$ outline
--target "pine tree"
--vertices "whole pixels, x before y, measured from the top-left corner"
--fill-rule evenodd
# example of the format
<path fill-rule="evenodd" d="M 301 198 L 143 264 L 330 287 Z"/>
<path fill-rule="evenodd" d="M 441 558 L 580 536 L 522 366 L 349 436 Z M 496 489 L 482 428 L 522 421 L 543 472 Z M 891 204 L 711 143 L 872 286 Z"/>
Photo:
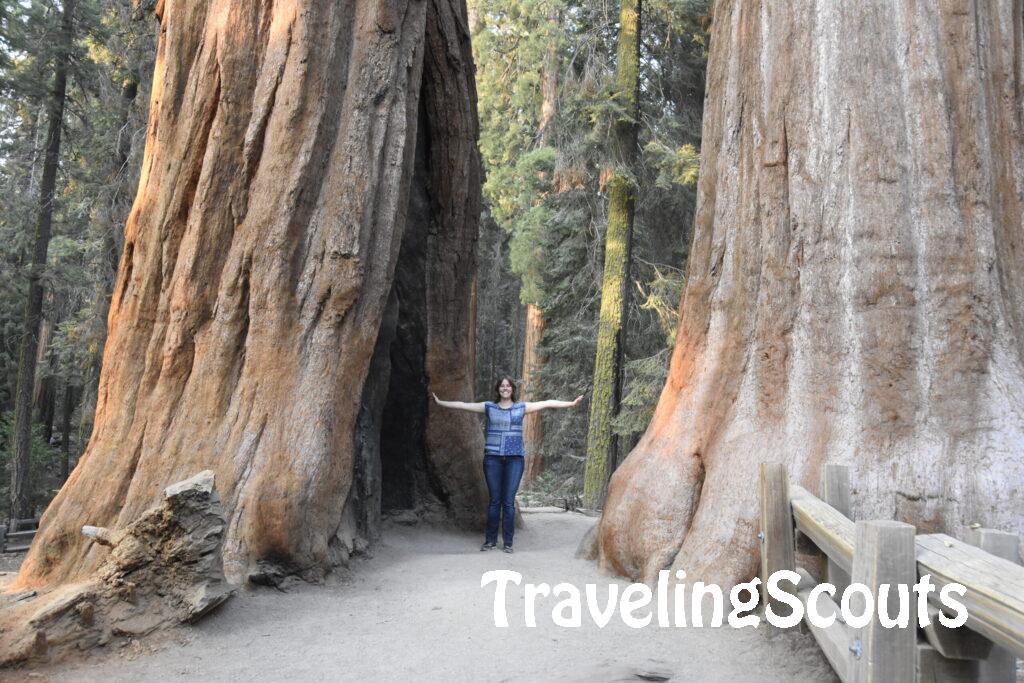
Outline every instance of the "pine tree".
<path fill-rule="evenodd" d="M 642 0 L 623 0 L 621 4 L 618 46 L 616 104 L 619 110 L 614 129 L 614 162 L 608 182 L 609 203 L 604 255 L 604 272 L 601 290 L 601 302 L 588 435 L 583 500 L 589 508 L 598 508 L 604 500 L 608 476 L 615 463 L 617 442 L 612 423 L 620 403 L 625 320 L 628 310 L 629 278 L 636 189 L 635 167 L 638 156 L 638 139 L 640 78 L 639 66 Z"/>
<path fill-rule="evenodd" d="M 67 76 L 74 31 L 74 19 L 76 0 L 65 0 L 62 14 L 58 48 L 54 58 L 53 86 L 47 104 L 47 133 L 33 249 L 29 277 L 29 285 L 23 319 L 23 333 L 19 355 L 18 375 L 15 393 L 14 454 L 11 475 L 11 517 L 16 519 L 30 517 L 28 490 L 29 453 L 31 445 L 32 395 L 35 376 L 39 329 L 43 300 L 43 278 L 51 236 L 53 209 L 67 86 Z"/>

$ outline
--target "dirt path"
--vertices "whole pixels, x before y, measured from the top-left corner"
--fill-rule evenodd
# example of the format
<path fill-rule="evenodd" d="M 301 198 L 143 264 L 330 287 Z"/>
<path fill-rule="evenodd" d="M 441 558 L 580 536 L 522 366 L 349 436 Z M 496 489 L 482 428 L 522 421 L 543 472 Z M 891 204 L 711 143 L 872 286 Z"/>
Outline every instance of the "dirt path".
<path fill-rule="evenodd" d="M 77 665 L 38 670 L 30 680 L 90 681 L 191 680 L 218 681 L 461 680 L 492 681 L 637 680 L 637 675 L 669 676 L 671 680 L 732 681 L 818 681 L 831 679 L 831 672 L 810 637 L 788 632 L 772 639 L 755 629 L 629 628 L 616 617 L 602 630 L 591 621 L 584 604 L 583 627 L 574 630 L 553 625 L 550 613 L 557 599 L 539 598 L 536 629 L 524 627 L 521 588 L 511 587 L 509 601 L 510 628 L 500 629 L 492 625 L 493 587 L 480 588 L 481 576 L 486 570 L 506 568 L 522 572 L 524 583 L 597 582 L 603 597 L 610 579 L 599 575 L 593 563 L 572 559 L 576 545 L 593 520 L 574 513 L 535 513 L 526 515 L 527 527 L 516 534 L 517 553 L 478 552 L 478 537 L 424 526 L 388 526 L 372 558 L 359 562 L 346 580 L 331 586 L 296 585 L 284 593 L 271 589 L 243 592 L 198 626 L 176 631 L 161 645 L 130 648 Z"/>

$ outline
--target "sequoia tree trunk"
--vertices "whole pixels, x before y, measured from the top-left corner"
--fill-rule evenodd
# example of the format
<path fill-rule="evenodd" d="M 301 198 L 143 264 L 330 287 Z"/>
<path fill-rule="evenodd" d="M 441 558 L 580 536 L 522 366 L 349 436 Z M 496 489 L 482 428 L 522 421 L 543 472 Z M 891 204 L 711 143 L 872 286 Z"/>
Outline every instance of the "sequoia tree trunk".
<path fill-rule="evenodd" d="M 538 346 L 543 334 L 545 324 L 542 310 L 536 305 L 528 303 L 523 356 L 522 379 L 523 393 L 522 400 L 527 401 L 539 400 L 535 387 L 537 383 L 537 375 L 544 361 L 542 356 L 538 353 Z M 523 437 L 527 455 L 527 462 L 523 477 L 523 486 L 531 481 L 543 471 L 544 465 L 541 449 L 543 444 L 544 426 L 540 411 L 524 416 L 523 425 Z"/>
<path fill-rule="evenodd" d="M 687 570 L 689 580 L 738 581 L 754 574 L 758 555 L 757 482 L 759 462 L 783 462 L 794 480 L 816 492 L 823 462 L 850 464 L 856 517 L 895 519 L 916 524 L 920 533 L 943 530 L 958 534 L 964 522 L 1024 533 L 1024 451 L 1024 224 L 1024 65 L 1021 2 L 912 2 L 803 0 L 788 3 L 718 0 L 714 11 L 695 234 L 669 377 L 647 432 L 613 477 L 598 536 L 601 562 L 620 573 L 649 579 L 662 567 Z"/>
<path fill-rule="evenodd" d="M 375 514 L 372 484 L 352 486 L 366 472 L 365 432 L 380 429 L 379 410 L 360 411 L 360 405 L 389 386 L 387 373 L 369 373 L 394 279 L 403 234 L 413 234 L 421 249 L 423 310 L 397 310 L 389 320 L 416 319 L 426 324 L 413 352 L 421 358 L 422 391 L 469 398 L 472 390 L 468 325 L 480 188 L 474 84 L 464 4 L 459 0 L 185 2 L 162 0 L 155 5 L 161 27 L 140 189 L 125 229 L 125 245 L 112 301 L 94 427 L 86 452 L 47 512 L 18 578 L 20 586 L 62 581 L 85 575 L 103 559 L 105 552 L 82 539 L 82 524 L 122 529 L 160 498 L 162 487 L 207 468 L 214 471 L 227 516 L 224 553 L 225 573 L 234 581 L 277 572 L 317 579 L 359 547 L 362 513 Z M 425 468 L 432 494 L 455 518 L 479 520 L 483 502 L 482 435 L 474 415 L 422 415 Z"/>

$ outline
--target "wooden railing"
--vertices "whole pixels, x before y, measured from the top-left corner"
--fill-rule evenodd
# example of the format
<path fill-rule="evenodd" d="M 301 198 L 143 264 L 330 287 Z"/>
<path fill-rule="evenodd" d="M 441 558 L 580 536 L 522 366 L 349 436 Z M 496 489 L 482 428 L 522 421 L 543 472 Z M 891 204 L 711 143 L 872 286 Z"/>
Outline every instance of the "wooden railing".
<path fill-rule="evenodd" d="M 23 520 L 9 520 L 7 524 L 0 524 L 0 552 L 23 552 L 28 550 L 37 531 L 38 519 L 25 519 Z"/>
<path fill-rule="evenodd" d="M 971 526 L 961 541 L 944 534 L 917 535 L 914 526 L 889 520 L 852 522 L 848 468 L 828 464 L 823 471 L 822 500 L 790 481 L 783 464 L 762 464 L 760 473 L 762 582 L 778 570 L 795 570 L 800 576 L 799 586 L 789 589 L 802 601 L 807 626 L 840 679 L 844 681 L 970 681 L 999 682 L 1016 680 L 1016 657 L 1024 657 L 1024 567 L 1019 566 L 1018 538 L 1014 534 Z M 912 586 L 926 574 L 937 589 L 928 595 L 929 626 L 918 629 L 917 595 L 910 591 L 910 619 L 906 628 L 885 628 L 880 624 L 877 606 L 869 623 L 860 629 L 844 624 L 838 600 L 850 582 L 866 585 L 877 599 L 879 585 L 890 584 L 887 615 L 898 614 L 896 584 Z M 953 630 L 939 624 L 939 590 L 951 582 L 965 586 L 966 594 L 956 598 L 965 605 L 968 616 L 965 626 Z M 824 617 L 836 615 L 835 623 L 824 629 L 806 619 L 811 589 L 824 580 L 836 586 L 835 601 L 827 593 L 817 595 L 816 610 Z M 823 576 L 815 578 L 796 564 L 797 550 L 809 554 L 824 554 Z M 863 614 L 865 605 L 851 592 L 853 614 Z M 775 614 L 788 614 L 789 607 L 772 602 Z M 792 587 L 782 581 L 779 588 Z"/>

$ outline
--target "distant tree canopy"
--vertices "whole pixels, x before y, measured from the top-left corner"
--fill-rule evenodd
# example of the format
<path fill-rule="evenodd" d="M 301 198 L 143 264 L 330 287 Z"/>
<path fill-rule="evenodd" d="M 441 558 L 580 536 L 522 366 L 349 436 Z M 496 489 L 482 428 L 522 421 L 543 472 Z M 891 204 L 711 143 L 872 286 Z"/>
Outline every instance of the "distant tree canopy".
<path fill-rule="evenodd" d="M 32 507 L 38 509 L 48 501 L 61 476 L 59 443 L 77 455 L 91 428 L 99 366 L 105 337 L 107 308 L 122 240 L 123 224 L 137 184 L 157 29 L 151 14 L 134 10 L 131 0 L 79 0 L 75 7 L 58 164 L 48 256 L 41 280 L 44 292 L 33 396 L 34 438 L 29 486 Z M 51 94 L 63 3 L 55 0 L 27 0 L 6 4 L 0 14 L 0 415 L 5 427 L 0 433 L 0 456 L 8 463 L 13 436 L 9 427 L 14 407 L 14 394 L 43 162 L 47 120 L 47 101 Z M 0 485 L 5 501 L 9 477 L 3 476 Z"/>
<path fill-rule="evenodd" d="M 477 269 L 476 394 L 488 395 L 498 374 L 521 375 L 526 319 L 523 304 L 535 305 L 547 323 L 537 352 L 550 359 L 533 379 L 533 396 L 570 398 L 588 389 L 592 373 L 607 202 L 606 175 L 611 127 L 618 112 L 612 96 L 619 4 L 608 0 L 468 0 L 476 69 L 481 155 L 486 173 Z M 33 397 L 32 504 L 39 511 L 60 481 L 61 446 L 68 447 L 73 462 L 91 432 L 110 296 L 123 241 L 124 224 L 139 180 L 158 25 L 150 10 L 129 0 L 78 0 L 76 11 L 53 212 L 53 230 L 42 280 L 44 293 Z M 624 401 L 615 427 L 628 444 L 645 428 L 665 376 L 687 252 L 697 170 L 709 22 L 707 0 L 647 0 L 642 38 L 639 191 L 632 273 Z M 63 3 L 58 0 L 27 0 L 5 4 L 0 12 L 0 374 L 0 425 L 11 421 L 45 136 L 46 112 Z M 587 423 L 586 410 L 561 414 L 548 425 L 543 451 L 568 491 L 579 487 Z M 0 429 L 0 458 L 10 458 L 10 427 Z M 554 86 L 545 106 L 545 72 Z M 8 476 L 2 477 L 0 491 L 6 500 Z"/>
<path fill-rule="evenodd" d="M 470 0 L 481 126 L 480 147 L 486 173 L 483 195 L 492 221 L 482 223 L 481 246 L 505 243 L 504 249 L 481 249 L 478 295 L 484 301 L 511 278 L 519 277 L 521 302 L 540 306 L 546 322 L 540 350 L 548 357 L 538 379 L 542 396 L 573 396 L 589 388 L 593 370 L 607 201 L 607 176 L 613 123 L 619 111 L 613 95 L 619 3 L 552 0 Z M 674 331 L 694 207 L 709 22 L 707 0 L 650 0 L 644 4 L 640 70 L 641 84 L 640 158 L 626 355 L 627 361 L 623 405 L 614 427 L 628 445 L 647 425 L 665 377 Z M 586 410 L 560 415 L 546 426 L 543 453 L 567 493 L 579 490 L 587 426 Z M 517 373 L 522 324 L 511 321 L 497 344 L 486 333 L 516 312 L 515 308 L 481 307 L 478 314 L 478 389 L 483 391 L 495 360 L 507 372 Z M 546 144 L 541 144 L 542 72 L 546 50 L 554 44 L 558 48 L 557 105 Z"/>

